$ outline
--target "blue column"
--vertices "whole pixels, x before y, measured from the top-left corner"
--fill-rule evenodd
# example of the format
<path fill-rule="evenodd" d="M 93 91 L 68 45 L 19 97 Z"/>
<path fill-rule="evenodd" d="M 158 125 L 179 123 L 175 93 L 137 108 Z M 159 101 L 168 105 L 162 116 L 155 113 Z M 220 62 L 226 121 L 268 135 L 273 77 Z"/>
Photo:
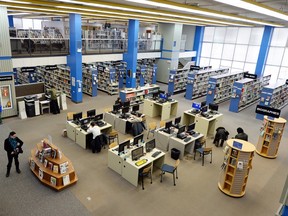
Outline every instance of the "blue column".
<path fill-rule="evenodd" d="M 260 49 L 256 66 L 255 73 L 258 77 L 261 77 L 263 75 L 266 62 L 270 45 L 273 33 L 274 27 L 269 26 L 265 26 L 263 35 L 261 43 Z"/>
<path fill-rule="evenodd" d="M 14 27 L 13 15 L 8 15 L 9 28 L 10 27 Z"/>
<path fill-rule="evenodd" d="M 204 35 L 204 26 L 196 26 L 194 42 L 193 49 L 193 51 L 196 51 L 196 57 L 194 57 L 193 56 L 192 61 L 195 61 L 195 65 L 199 66 L 201 53 L 202 47 L 202 43 Z"/>
<path fill-rule="evenodd" d="M 70 36 L 70 54 L 67 58 L 67 63 L 70 68 L 71 84 L 70 82 L 71 88 L 71 100 L 76 103 L 78 103 L 82 102 L 82 48 L 81 27 L 81 15 L 77 14 L 69 14 Z"/>
<path fill-rule="evenodd" d="M 126 86 L 128 88 L 135 88 L 136 86 L 136 75 L 137 63 L 138 43 L 139 22 L 139 20 L 129 20 L 128 31 L 128 48 L 127 53 L 124 54 L 124 61 L 128 62 L 127 63 Z"/>

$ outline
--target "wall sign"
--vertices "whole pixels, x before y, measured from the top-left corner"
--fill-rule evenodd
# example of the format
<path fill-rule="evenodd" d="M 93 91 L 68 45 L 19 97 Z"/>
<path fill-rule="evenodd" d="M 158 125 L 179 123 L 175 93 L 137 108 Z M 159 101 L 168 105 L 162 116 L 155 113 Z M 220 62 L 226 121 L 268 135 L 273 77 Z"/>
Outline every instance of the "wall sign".
<path fill-rule="evenodd" d="M 272 108 L 270 107 L 259 105 L 257 105 L 256 110 L 255 112 L 259 114 L 266 115 L 272 117 L 279 118 L 281 111 L 282 110 Z"/>
<path fill-rule="evenodd" d="M 0 76 L 0 81 L 6 81 L 13 80 L 12 76 Z"/>
<path fill-rule="evenodd" d="M 256 74 L 252 74 L 247 72 L 244 73 L 244 78 L 246 78 L 257 79 L 257 75 Z"/>

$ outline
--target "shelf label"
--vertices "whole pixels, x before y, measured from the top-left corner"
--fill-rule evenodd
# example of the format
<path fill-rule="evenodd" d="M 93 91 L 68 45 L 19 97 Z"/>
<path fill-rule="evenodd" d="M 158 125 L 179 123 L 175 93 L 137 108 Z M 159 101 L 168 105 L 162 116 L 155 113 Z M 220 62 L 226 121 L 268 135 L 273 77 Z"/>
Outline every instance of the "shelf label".
<path fill-rule="evenodd" d="M 194 71 L 199 70 L 200 70 L 200 66 L 191 65 L 190 68 L 190 70 L 193 70 L 191 71 L 195 70 Z"/>
<path fill-rule="evenodd" d="M 279 118 L 281 111 L 282 110 L 272 108 L 267 106 L 257 105 L 255 113 L 256 112 L 258 114 L 266 115 L 272 117 Z"/>
<path fill-rule="evenodd" d="M 246 78 L 257 79 L 257 75 L 256 74 L 252 74 L 247 72 L 244 73 L 244 78 Z"/>
<path fill-rule="evenodd" d="M 0 81 L 7 81 L 12 80 L 12 76 L 0 76 Z"/>
<path fill-rule="evenodd" d="M 21 70 L 21 72 L 35 72 L 35 69 L 37 68 L 33 67 L 22 67 Z"/>
<path fill-rule="evenodd" d="M 47 65 L 46 67 L 45 65 L 45 70 L 53 70 L 57 69 L 57 65 Z"/>

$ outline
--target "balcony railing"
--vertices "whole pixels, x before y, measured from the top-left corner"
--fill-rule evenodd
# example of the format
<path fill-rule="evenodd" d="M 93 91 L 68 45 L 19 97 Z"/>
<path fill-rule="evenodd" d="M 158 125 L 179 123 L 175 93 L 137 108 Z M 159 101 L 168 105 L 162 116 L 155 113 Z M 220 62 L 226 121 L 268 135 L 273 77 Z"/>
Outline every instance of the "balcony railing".
<path fill-rule="evenodd" d="M 10 37 L 12 56 L 15 57 L 45 56 L 69 55 L 69 39 L 57 38 L 16 38 Z M 127 52 L 128 43 L 127 39 L 82 39 L 82 54 L 93 54 L 122 53 Z M 139 39 L 138 44 L 138 52 L 147 52 L 160 51 L 161 45 L 161 40 L 147 40 Z"/>

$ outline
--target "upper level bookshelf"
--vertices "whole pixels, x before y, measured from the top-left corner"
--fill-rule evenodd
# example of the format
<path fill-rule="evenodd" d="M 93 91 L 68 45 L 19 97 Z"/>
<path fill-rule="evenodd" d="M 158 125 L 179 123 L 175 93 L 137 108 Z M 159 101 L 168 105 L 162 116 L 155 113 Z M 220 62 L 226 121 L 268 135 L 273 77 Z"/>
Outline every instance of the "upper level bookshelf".
<path fill-rule="evenodd" d="M 206 99 L 207 104 L 212 103 L 220 103 L 230 99 L 232 93 L 232 89 L 234 82 L 240 80 L 244 78 L 244 73 L 246 72 L 230 72 L 232 73 L 227 73 L 210 77 L 208 83 L 208 87 Z"/>
<path fill-rule="evenodd" d="M 229 68 L 223 68 L 215 69 L 207 68 L 201 70 L 189 72 L 188 74 L 187 81 L 185 98 L 190 100 L 194 98 L 205 96 L 207 94 L 208 82 L 210 77 L 216 75 L 224 74 L 229 72 Z"/>
<path fill-rule="evenodd" d="M 254 79 L 249 78 L 245 78 L 241 80 L 237 81 L 234 82 L 231 98 L 230 103 L 229 111 L 234 112 L 238 112 L 250 106 L 259 100 L 261 91 L 263 87 L 269 85 L 269 82 L 271 78 L 271 74 L 266 76 Z"/>

